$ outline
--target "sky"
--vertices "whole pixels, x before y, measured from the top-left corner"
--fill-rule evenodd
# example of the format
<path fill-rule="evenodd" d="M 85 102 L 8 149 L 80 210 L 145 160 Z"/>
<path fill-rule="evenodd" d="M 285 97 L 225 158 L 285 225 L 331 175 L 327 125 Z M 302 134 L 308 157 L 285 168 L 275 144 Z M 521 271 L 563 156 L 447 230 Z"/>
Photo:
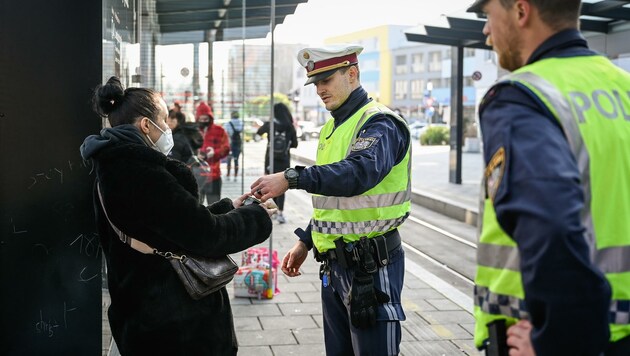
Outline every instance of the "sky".
<path fill-rule="evenodd" d="M 284 23 L 277 25 L 273 39 L 277 43 L 297 43 L 312 46 L 322 45 L 325 39 L 387 24 L 413 27 L 421 24 L 446 25 L 445 14 L 460 17 L 475 16 L 464 11 L 475 0 L 443 0 L 439 1 L 421 0 L 308 0 L 308 2 L 299 4 L 293 14 L 286 17 Z M 192 68 L 192 44 L 184 45 L 158 46 L 156 53 L 158 60 L 158 70 L 163 74 L 164 90 L 184 85 L 188 86 L 191 82 L 191 76 L 183 76 L 179 73 L 183 67 Z M 228 59 L 226 50 L 220 50 L 228 47 L 229 43 L 214 43 L 215 52 L 213 63 L 215 69 L 225 67 Z M 270 36 L 264 39 L 246 41 L 252 44 L 270 44 Z M 205 63 L 200 63 L 201 68 L 207 68 L 206 56 L 201 56 Z M 204 71 L 200 77 L 204 88 L 206 80 Z M 207 45 L 203 44 L 202 53 L 206 51 Z"/>
<path fill-rule="evenodd" d="M 299 4 L 294 13 L 286 17 L 284 23 L 278 25 L 274 34 L 274 40 L 283 43 L 302 43 L 312 45 L 322 44 L 325 38 L 336 36 L 386 24 L 416 26 L 420 24 L 436 24 L 445 23 L 444 15 L 466 16 L 465 10 L 475 0 L 443 0 L 439 1 L 425 0 L 308 0 L 308 2 Z"/>

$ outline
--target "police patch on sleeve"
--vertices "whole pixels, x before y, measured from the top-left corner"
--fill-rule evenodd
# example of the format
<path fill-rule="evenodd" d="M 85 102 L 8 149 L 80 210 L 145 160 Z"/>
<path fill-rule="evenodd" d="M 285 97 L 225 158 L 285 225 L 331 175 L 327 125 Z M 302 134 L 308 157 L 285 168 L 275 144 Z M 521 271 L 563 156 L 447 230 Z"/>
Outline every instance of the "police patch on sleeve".
<path fill-rule="evenodd" d="M 494 201 L 495 196 L 504 175 L 505 165 L 505 151 L 503 147 L 500 147 L 495 153 L 492 157 L 485 170 L 484 177 L 486 192 L 487 197 Z"/>
<path fill-rule="evenodd" d="M 375 137 L 359 137 L 355 142 L 352 147 L 351 151 L 361 151 L 366 149 L 372 146 L 377 140 Z"/>

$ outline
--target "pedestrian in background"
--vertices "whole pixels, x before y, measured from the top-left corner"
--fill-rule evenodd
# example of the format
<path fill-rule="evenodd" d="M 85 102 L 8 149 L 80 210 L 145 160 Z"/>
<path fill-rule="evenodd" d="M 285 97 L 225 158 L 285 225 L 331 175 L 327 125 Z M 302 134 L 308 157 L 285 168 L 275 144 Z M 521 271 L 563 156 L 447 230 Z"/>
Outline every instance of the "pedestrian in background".
<path fill-rule="evenodd" d="M 168 126 L 172 131 L 174 143 L 174 147 L 169 154 L 169 157 L 185 163 L 190 164 L 192 156 L 196 156 L 198 153 L 198 149 L 203 145 L 203 138 L 197 126 L 192 123 L 186 123 L 185 115 L 182 112 L 171 110 L 167 119 L 166 122 Z"/>
<path fill-rule="evenodd" d="M 296 229 L 299 239 L 282 261 L 282 270 L 289 278 L 300 275 L 299 270 L 310 249 L 314 246 L 316 259 L 320 262 L 321 290 L 326 355 L 396 355 L 400 352 L 401 332 L 400 321 L 405 320 L 400 298 L 404 279 L 404 253 L 398 228 L 408 217 L 410 209 L 410 169 L 411 165 L 410 134 L 406 122 L 386 107 L 370 98 L 360 84 L 358 60 L 362 47 L 351 45 L 319 48 L 305 48 L 298 53 L 298 60 L 307 72 L 307 84 L 314 84 L 326 108 L 332 115 L 320 132 L 315 166 L 289 168 L 282 173 L 271 174 L 260 178 L 251 185 L 252 192 L 264 200 L 284 194 L 287 189 L 303 189 L 313 194 L 313 216 L 306 230 Z"/>
<path fill-rule="evenodd" d="M 227 158 L 227 166 L 226 179 L 229 180 L 231 168 L 232 161 L 234 161 L 234 180 L 235 182 L 238 175 L 239 169 L 239 159 L 242 149 L 242 142 L 243 122 L 240 120 L 238 111 L 232 111 L 230 121 L 224 125 L 224 130 L 225 128 L 227 134 L 230 139 L 230 153 Z"/>
<path fill-rule="evenodd" d="M 272 226 L 269 216 L 275 211 L 264 204 L 241 206 L 246 194 L 233 201 L 225 199 L 206 207 L 198 203 L 197 186 L 190 170 L 181 162 L 166 157 L 173 143 L 170 130 L 165 123 L 168 114 L 166 104 L 157 92 L 143 88 L 123 88 L 119 80 L 113 76 L 106 84 L 97 88 L 94 99 L 96 112 L 108 119 L 111 127 L 103 129 L 100 134 L 87 137 L 81 147 L 82 158 L 94 162 L 96 181 L 93 196 L 97 227 L 107 266 L 107 275 L 111 304 L 107 312 L 112 333 L 121 355 L 236 355 L 238 349 L 229 297 L 225 287 L 198 300 L 191 298 L 168 260 L 154 253 L 143 254 L 121 240 L 109 221 L 130 237 L 162 251 L 172 251 L 199 256 L 218 257 L 241 251 L 262 242 L 269 236 Z"/>
<path fill-rule="evenodd" d="M 221 195 L 222 183 L 220 164 L 222 159 L 226 157 L 230 151 L 229 140 L 225 131 L 221 126 L 214 124 L 214 117 L 211 107 L 202 100 L 196 110 L 196 120 L 203 137 L 203 143 L 199 153 L 199 158 L 207 161 L 211 169 L 210 175 L 206 183 L 200 187 L 200 193 L 203 202 L 205 196 L 206 205 L 211 204 L 219 200 Z"/>
<path fill-rule="evenodd" d="M 265 174 L 272 173 L 270 169 L 270 147 L 273 147 L 273 173 L 283 172 L 290 167 L 290 149 L 298 146 L 296 131 L 293 125 L 293 119 L 287 106 L 281 103 L 276 103 L 274 106 L 274 137 L 272 142 L 270 131 L 270 121 L 265 122 L 257 131 L 257 135 L 261 136 L 267 133 L 268 142 L 265 157 Z M 286 222 L 283 212 L 284 209 L 285 195 L 281 194 L 274 199 L 279 209 L 276 219 L 281 225 Z"/>
<path fill-rule="evenodd" d="M 486 94 L 479 109 L 485 161 L 483 222 L 478 245 L 478 264 L 475 282 L 475 342 L 477 347 L 487 349 L 489 354 L 513 355 L 599 355 L 603 350 L 608 355 L 630 355 L 630 191 L 628 183 L 630 179 L 630 75 L 587 47 L 587 42 L 578 30 L 581 0 L 477 0 L 468 11 L 484 13 L 487 19 L 483 32 L 498 55 L 500 65 L 513 73 L 499 80 Z"/>

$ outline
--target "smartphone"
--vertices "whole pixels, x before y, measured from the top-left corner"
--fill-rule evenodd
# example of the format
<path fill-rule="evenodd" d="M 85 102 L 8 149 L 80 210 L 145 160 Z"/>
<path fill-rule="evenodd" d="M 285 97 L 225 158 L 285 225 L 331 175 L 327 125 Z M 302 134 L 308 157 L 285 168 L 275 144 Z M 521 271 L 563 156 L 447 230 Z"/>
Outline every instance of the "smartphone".
<path fill-rule="evenodd" d="M 261 202 L 261 201 L 253 196 L 248 196 L 243 202 L 243 206 L 244 206 L 252 204 L 260 204 Z"/>

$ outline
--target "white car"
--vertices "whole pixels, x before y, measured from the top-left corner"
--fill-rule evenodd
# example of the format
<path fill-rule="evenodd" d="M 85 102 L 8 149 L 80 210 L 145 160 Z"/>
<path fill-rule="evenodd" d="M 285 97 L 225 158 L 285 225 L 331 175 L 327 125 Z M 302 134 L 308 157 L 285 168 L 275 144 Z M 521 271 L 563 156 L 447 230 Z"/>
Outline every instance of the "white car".
<path fill-rule="evenodd" d="M 322 127 L 323 126 L 316 126 L 314 122 L 308 121 L 298 121 L 298 125 L 301 129 L 301 135 L 298 135 L 298 138 L 304 141 L 312 139 L 316 139 L 319 137 L 319 133 Z"/>
<path fill-rule="evenodd" d="M 419 139 L 420 136 L 424 131 L 426 129 L 427 123 L 418 121 L 414 121 L 416 122 L 413 122 L 408 125 L 412 139 Z"/>

